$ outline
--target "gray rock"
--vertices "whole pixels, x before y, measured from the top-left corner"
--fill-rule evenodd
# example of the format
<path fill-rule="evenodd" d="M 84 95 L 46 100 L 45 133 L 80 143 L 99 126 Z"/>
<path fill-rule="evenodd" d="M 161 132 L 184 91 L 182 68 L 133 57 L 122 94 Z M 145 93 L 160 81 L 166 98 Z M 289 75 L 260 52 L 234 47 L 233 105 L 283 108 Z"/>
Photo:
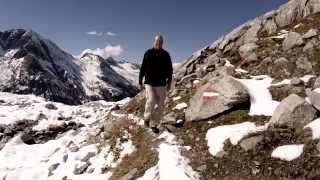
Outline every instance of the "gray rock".
<path fill-rule="evenodd" d="M 45 105 L 46 108 L 52 110 L 57 110 L 58 108 L 53 104 L 51 103 L 49 103 Z"/>
<path fill-rule="evenodd" d="M 251 26 L 246 33 L 242 36 L 243 40 L 243 44 L 252 43 L 254 43 L 258 41 L 258 32 L 260 31 L 261 27 L 261 20 L 258 18 L 254 19 L 251 23 L 250 21 Z"/>
<path fill-rule="evenodd" d="M 315 46 L 317 46 L 317 42 L 314 42 L 318 40 L 313 40 L 313 39 L 309 41 L 308 41 L 304 47 L 303 50 L 303 52 L 306 52 L 313 51 Z"/>
<path fill-rule="evenodd" d="M 176 119 L 175 114 L 174 112 L 171 112 L 167 114 L 163 117 L 162 123 L 165 124 L 175 124 L 176 123 Z"/>
<path fill-rule="evenodd" d="M 87 152 L 87 154 L 81 159 L 79 159 L 83 162 L 87 162 L 88 160 L 96 155 L 96 152 Z"/>
<path fill-rule="evenodd" d="M 290 82 L 290 84 L 296 86 L 296 85 L 300 85 L 304 83 L 300 78 L 294 77 L 296 78 L 293 78 Z"/>
<path fill-rule="evenodd" d="M 177 127 L 171 124 L 165 124 L 164 126 L 166 130 L 168 130 L 170 132 L 175 132 L 177 129 Z"/>
<path fill-rule="evenodd" d="M 223 37 L 219 39 L 210 46 L 211 49 L 219 44 L 218 48 L 221 50 L 223 50 L 224 49 L 226 45 L 228 45 L 230 41 L 234 41 L 236 39 L 240 37 L 245 33 L 246 33 L 247 29 L 246 30 L 247 25 L 245 24 L 244 24 L 240 26 L 235 29 Z"/>
<path fill-rule="evenodd" d="M 245 59 L 247 58 L 255 52 L 253 51 L 259 47 L 254 43 L 249 43 L 247 44 L 242 45 L 239 49 L 239 53 L 242 58 Z"/>
<path fill-rule="evenodd" d="M 73 172 L 75 175 L 83 174 L 90 165 L 90 163 L 79 163 L 75 164 L 75 166 Z"/>
<path fill-rule="evenodd" d="M 307 0 L 296 0 L 292 1 L 292 0 L 285 4 L 283 5 L 277 10 L 277 14 L 275 18 L 276 22 L 279 27 L 282 27 L 288 25 L 301 18 L 305 15 L 304 14 L 303 10 L 305 7 Z"/>
<path fill-rule="evenodd" d="M 313 87 L 314 89 L 319 88 L 320 88 L 320 76 L 318 76 L 315 81 Z"/>
<path fill-rule="evenodd" d="M 311 68 L 313 68 L 311 62 L 307 59 L 309 58 L 303 57 L 299 57 L 296 62 L 296 63 L 297 68 L 304 70 L 305 73 L 309 73 L 312 72 L 313 69 Z"/>
<path fill-rule="evenodd" d="M 205 164 L 203 165 L 202 165 L 198 167 L 197 168 L 198 171 L 203 172 L 207 170 L 207 165 Z"/>
<path fill-rule="evenodd" d="M 275 60 L 274 62 L 276 66 L 283 66 L 289 63 L 289 62 L 286 58 L 282 57 L 280 58 Z"/>
<path fill-rule="evenodd" d="M 49 170 L 48 175 L 49 176 L 53 175 L 53 173 L 57 168 L 60 164 L 61 163 L 56 163 L 54 164 L 53 164 L 49 167 L 48 172 Z"/>
<path fill-rule="evenodd" d="M 263 140 L 263 136 L 261 135 L 257 136 L 255 136 L 248 138 L 245 139 L 240 142 L 240 144 L 241 148 L 242 148 L 246 151 L 253 149 L 257 144 Z"/>
<path fill-rule="evenodd" d="M 286 51 L 293 48 L 293 47 L 302 45 L 304 42 L 302 37 L 299 33 L 293 32 L 289 32 L 288 36 L 287 36 L 283 42 L 282 47 L 284 51 Z"/>
<path fill-rule="evenodd" d="M 314 92 L 316 91 L 310 91 L 312 90 L 308 89 L 306 91 L 307 96 L 311 103 L 316 109 L 320 111 L 320 93 Z"/>
<path fill-rule="evenodd" d="M 270 125 L 274 125 L 289 124 L 296 123 L 305 125 L 315 119 L 316 115 L 317 112 L 315 108 L 314 108 L 302 98 L 295 94 L 291 94 L 280 103 L 274 112 L 272 117 L 269 122 L 270 122 Z"/>
<path fill-rule="evenodd" d="M 310 14 L 314 14 L 318 12 L 320 12 L 320 2 L 317 0 L 303 0 L 302 4 L 303 3 L 305 3 L 304 6 L 305 4 L 304 9 L 304 17 Z"/>
<path fill-rule="evenodd" d="M 267 20 L 264 25 L 264 29 L 269 33 L 267 34 L 272 34 L 276 32 L 277 28 L 277 24 L 275 22 L 273 18 L 271 18 Z"/>
<path fill-rule="evenodd" d="M 245 87 L 239 82 L 232 77 L 227 75 L 223 76 L 212 79 L 207 83 L 203 86 L 199 87 L 195 94 L 190 100 L 190 104 L 185 113 L 186 121 L 196 121 L 206 119 L 230 109 L 235 106 L 249 100 L 249 95 Z"/>
<path fill-rule="evenodd" d="M 316 29 L 311 29 L 301 37 L 304 37 L 302 38 L 308 39 L 314 37 L 318 35 L 318 30 Z"/>

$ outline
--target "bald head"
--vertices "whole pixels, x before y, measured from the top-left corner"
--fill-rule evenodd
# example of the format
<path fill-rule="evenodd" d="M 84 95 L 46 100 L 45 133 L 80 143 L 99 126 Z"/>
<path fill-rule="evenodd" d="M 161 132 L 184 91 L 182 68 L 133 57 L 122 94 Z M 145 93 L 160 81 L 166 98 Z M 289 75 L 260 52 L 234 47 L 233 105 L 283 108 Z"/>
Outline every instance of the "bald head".
<path fill-rule="evenodd" d="M 154 37 L 153 44 L 154 48 L 158 49 L 162 48 L 163 44 L 163 36 L 161 35 L 157 35 Z"/>

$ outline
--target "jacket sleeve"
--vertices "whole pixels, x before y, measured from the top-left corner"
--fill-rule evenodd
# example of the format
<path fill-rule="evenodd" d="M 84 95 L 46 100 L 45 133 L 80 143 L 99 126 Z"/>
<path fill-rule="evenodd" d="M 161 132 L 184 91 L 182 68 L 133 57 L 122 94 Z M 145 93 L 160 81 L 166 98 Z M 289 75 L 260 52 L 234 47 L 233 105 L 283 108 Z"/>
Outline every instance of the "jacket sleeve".
<path fill-rule="evenodd" d="M 143 81 L 142 83 L 143 80 L 144 75 L 145 76 L 146 65 L 147 57 L 147 51 L 144 55 L 142 63 L 140 70 L 139 77 L 139 85 L 142 85 Z"/>
<path fill-rule="evenodd" d="M 167 83 L 170 84 L 171 84 L 172 79 L 173 71 L 172 61 L 169 52 L 168 54 L 167 60 L 168 64 L 168 68 L 167 66 L 168 71 L 166 72 L 168 72 L 167 77 Z"/>

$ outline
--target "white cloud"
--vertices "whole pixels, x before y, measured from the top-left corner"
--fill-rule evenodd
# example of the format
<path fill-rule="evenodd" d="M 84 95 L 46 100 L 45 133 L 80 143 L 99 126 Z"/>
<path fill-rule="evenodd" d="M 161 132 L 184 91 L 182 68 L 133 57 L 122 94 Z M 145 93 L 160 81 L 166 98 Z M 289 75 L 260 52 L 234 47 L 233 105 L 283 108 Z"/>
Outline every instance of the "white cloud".
<path fill-rule="evenodd" d="M 116 34 L 112 32 L 108 31 L 106 34 L 106 35 L 111 36 L 116 36 Z"/>
<path fill-rule="evenodd" d="M 91 32 L 86 32 L 87 35 L 102 36 L 104 34 L 101 32 L 93 31 L 89 31 Z"/>
<path fill-rule="evenodd" d="M 105 35 L 106 36 L 116 36 L 116 33 L 110 31 L 106 32 L 101 32 L 93 31 L 89 31 L 91 32 L 86 32 L 87 35 L 97 36 L 101 36 Z"/>
<path fill-rule="evenodd" d="M 106 58 L 110 57 L 111 56 L 116 56 L 120 55 L 123 51 L 123 49 L 120 45 L 114 46 L 109 45 L 104 48 L 91 49 L 87 49 L 82 52 L 80 56 L 80 57 L 86 53 L 90 53 L 101 56 L 101 57 Z"/>

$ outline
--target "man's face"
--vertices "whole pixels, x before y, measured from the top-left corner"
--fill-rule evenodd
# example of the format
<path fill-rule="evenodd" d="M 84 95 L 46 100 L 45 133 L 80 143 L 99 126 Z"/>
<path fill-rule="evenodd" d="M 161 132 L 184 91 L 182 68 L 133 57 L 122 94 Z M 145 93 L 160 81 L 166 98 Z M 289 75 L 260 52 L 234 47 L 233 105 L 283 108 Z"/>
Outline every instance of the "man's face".
<path fill-rule="evenodd" d="M 154 39 L 154 40 L 153 44 L 154 48 L 158 49 L 162 48 L 163 44 L 163 40 L 161 36 L 156 36 Z"/>

